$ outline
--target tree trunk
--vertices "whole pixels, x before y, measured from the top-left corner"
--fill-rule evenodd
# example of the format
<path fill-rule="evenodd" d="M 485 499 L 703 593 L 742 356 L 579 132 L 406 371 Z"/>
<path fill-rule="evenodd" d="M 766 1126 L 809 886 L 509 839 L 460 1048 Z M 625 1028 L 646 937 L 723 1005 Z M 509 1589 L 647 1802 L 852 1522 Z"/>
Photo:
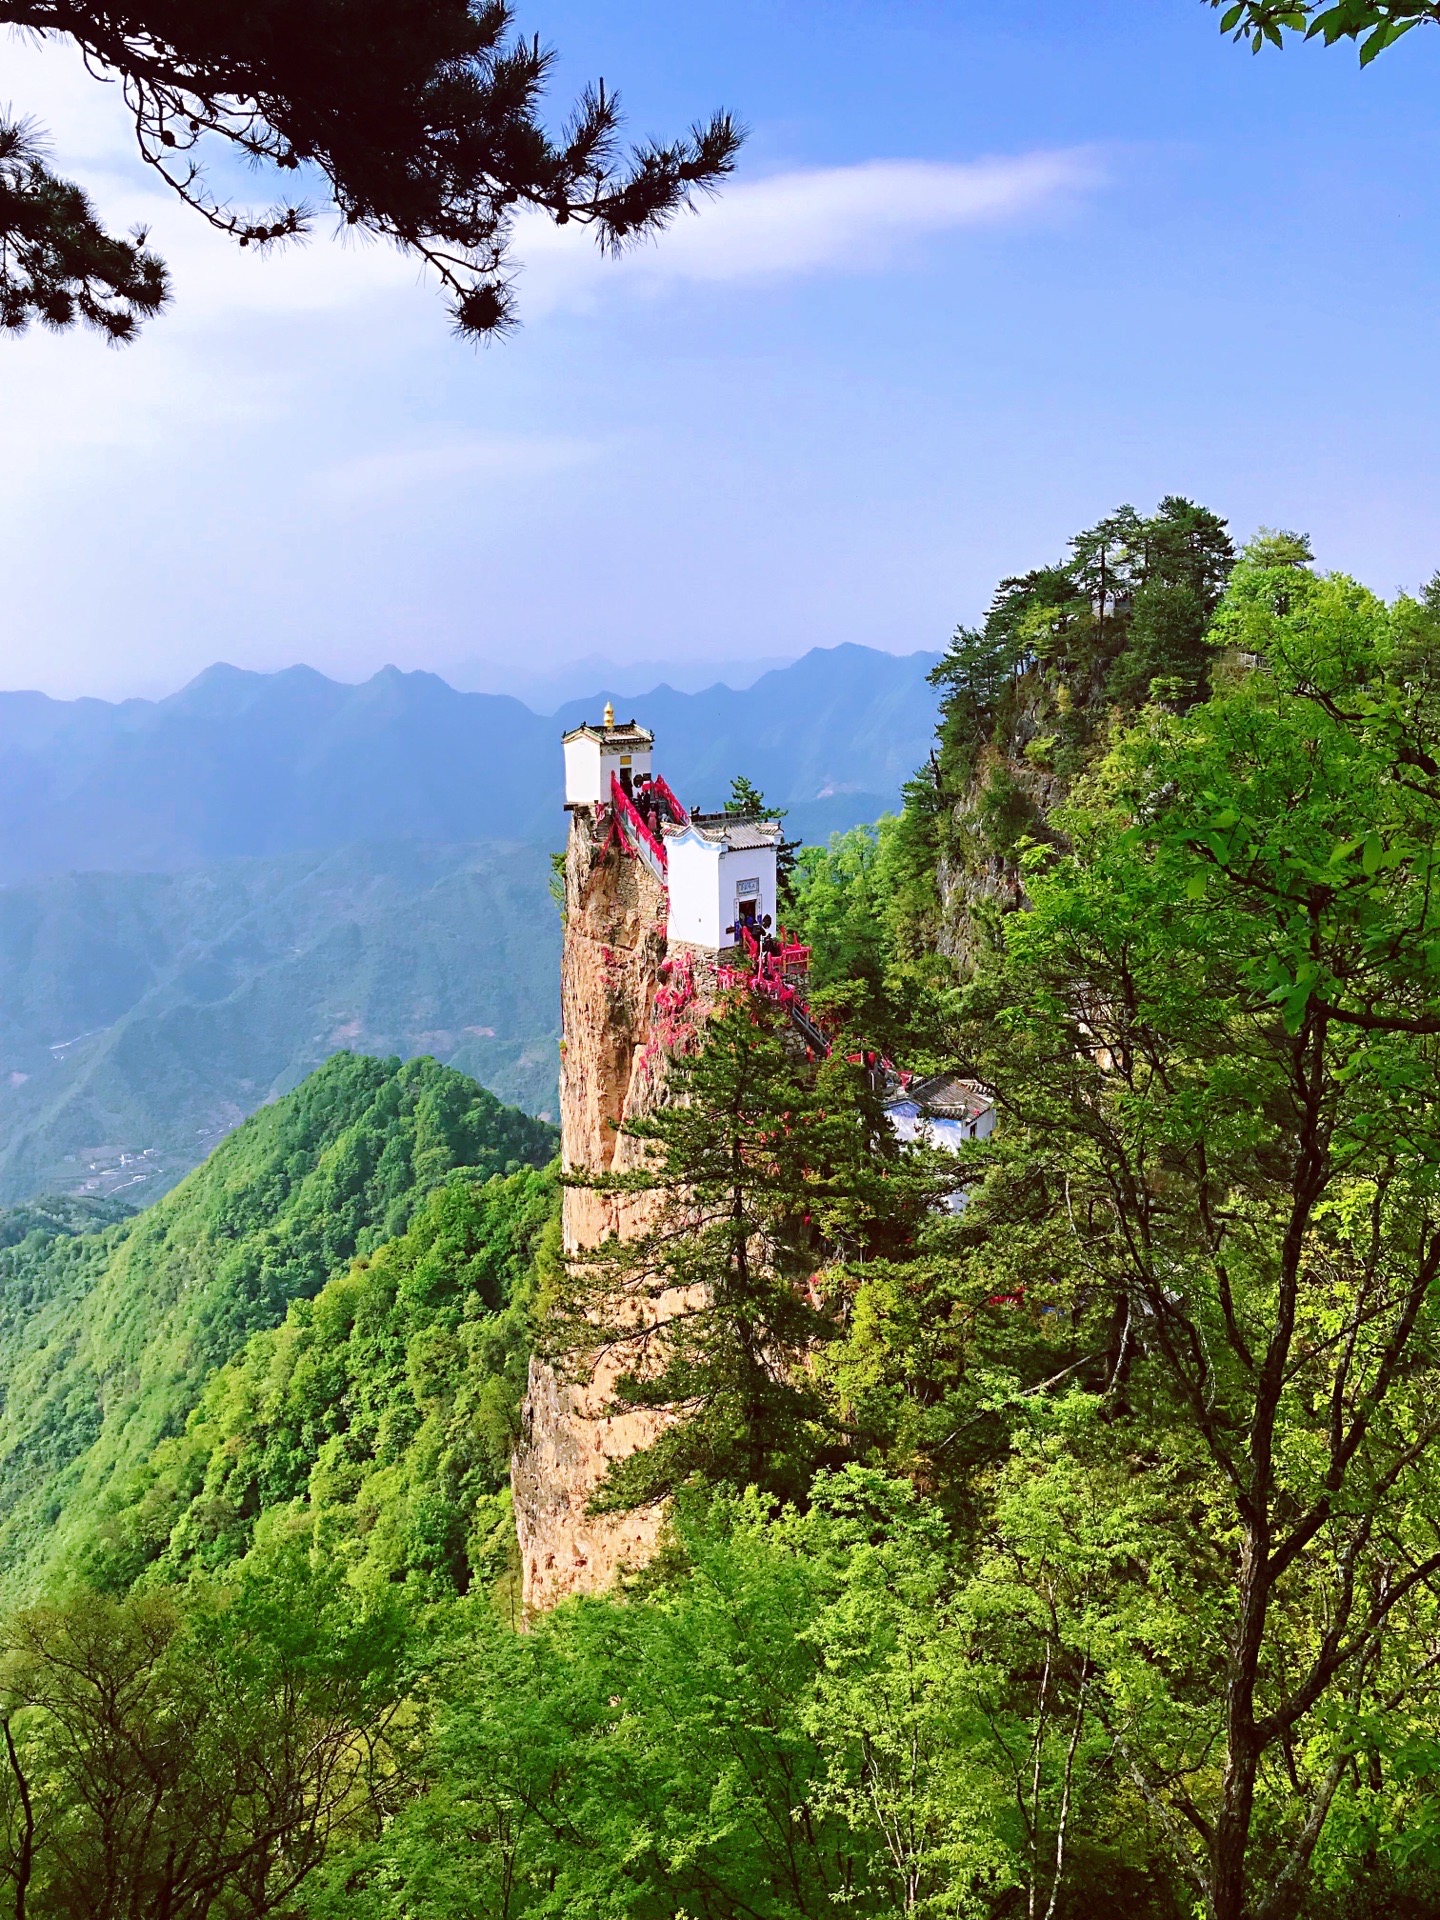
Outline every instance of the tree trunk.
<path fill-rule="evenodd" d="M 14 1920 L 27 1920 L 28 1889 L 33 1873 L 35 1818 L 28 1780 L 22 1768 L 11 1729 L 9 1717 L 3 1721 L 3 1732 L 9 1766 L 16 1785 L 22 1812 L 21 1830 L 13 1868 L 15 1884 Z"/>
<path fill-rule="evenodd" d="M 1239 1579 L 1240 1612 L 1234 1660 L 1226 1698 L 1226 1757 L 1220 1805 L 1211 1851 L 1209 1920 L 1247 1920 L 1249 1908 L 1246 1865 L 1260 1752 L 1255 1716 L 1255 1690 L 1268 1608 L 1269 1584 L 1266 1574 L 1269 1546 L 1263 1532 L 1247 1528 Z"/>

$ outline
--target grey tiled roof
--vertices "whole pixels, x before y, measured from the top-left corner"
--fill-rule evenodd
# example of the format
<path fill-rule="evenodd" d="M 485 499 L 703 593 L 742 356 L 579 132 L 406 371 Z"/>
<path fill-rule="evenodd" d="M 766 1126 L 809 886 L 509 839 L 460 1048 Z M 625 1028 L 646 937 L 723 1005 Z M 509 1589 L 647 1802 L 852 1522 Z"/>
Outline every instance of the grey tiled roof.
<path fill-rule="evenodd" d="M 953 1074 L 941 1074 L 912 1082 L 896 1099 L 912 1102 L 926 1114 L 939 1118 L 975 1119 L 994 1105 L 993 1096 L 978 1082 Z"/>
<path fill-rule="evenodd" d="M 721 814 L 692 814 L 691 823 L 700 835 L 711 842 L 735 851 L 776 847 L 781 837 L 781 823 L 777 821 L 747 819 L 741 816 Z"/>
<path fill-rule="evenodd" d="M 562 742 L 567 742 L 583 734 L 589 735 L 611 749 L 642 748 L 653 748 L 654 734 L 633 721 L 608 726 L 588 722 L 571 729 L 562 736 Z"/>

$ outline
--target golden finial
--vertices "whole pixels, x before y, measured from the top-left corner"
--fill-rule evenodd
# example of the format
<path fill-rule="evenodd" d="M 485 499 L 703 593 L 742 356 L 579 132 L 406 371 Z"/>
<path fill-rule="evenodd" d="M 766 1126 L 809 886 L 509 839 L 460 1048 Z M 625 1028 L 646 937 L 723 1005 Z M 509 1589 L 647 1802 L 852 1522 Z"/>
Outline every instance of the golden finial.
<path fill-rule="evenodd" d="M 603 723 L 608 728 L 614 726 L 615 716 L 612 702 L 607 701 L 604 711 L 603 718 Z"/>

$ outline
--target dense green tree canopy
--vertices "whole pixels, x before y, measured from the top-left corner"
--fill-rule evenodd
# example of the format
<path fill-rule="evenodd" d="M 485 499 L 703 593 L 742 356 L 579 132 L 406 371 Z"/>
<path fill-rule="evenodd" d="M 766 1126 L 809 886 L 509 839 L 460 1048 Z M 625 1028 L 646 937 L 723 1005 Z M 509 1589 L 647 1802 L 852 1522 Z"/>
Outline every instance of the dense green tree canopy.
<path fill-rule="evenodd" d="M 128 0 L 0 0 L 0 24 L 72 42 L 98 73 L 121 80 L 143 158 L 184 201 L 242 246 L 269 247 L 302 234 L 313 217 L 300 197 L 259 213 L 236 210 L 208 183 L 201 157 L 208 141 L 228 142 L 245 159 L 316 180 L 344 222 L 390 240 L 425 260 L 447 290 L 458 330 L 479 336 L 504 328 L 513 311 L 504 262 L 512 219 L 524 207 L 593 227 L 602 245 L 612 249 L 660 228 L 694 192 L 716 185 L 731 169 L 741 136 L 725 113 L 672 142 L 621 153 L 617 97 L 602 86 L 585 90 L 558 140 L 545 129 L 540 104 L 554 55 L 536 39 L 519 38 L 506 0 Z M 108 235 L 80 191 L 54 175 L 28 126 L 0 124 L 0 324 L 17 330 L 33 319 L 57 328 L 84 320 L 121 342 L 168 298 L 168 276 L 141 236 L 128 241 Z"/>
<path fill-rule="evenodd" d="M 1028 909 L 1005 922 L 1002 954 L 971 990 L 972 1045 L 1009 1121 L 996 1150 L 1011 1172 L 997 1230 L 1020 1240 L 1054 1216 L 1062 1239 L 1036 1238 L 1033 1298 L 1094 1323 L 1094 1380 L 1110 1423 L 1105 1452 L 1159 1450 L 1155 1476 L 1198 1520 L 1170 1540 L 1169 1596 L 1191 1595 L 1195 1641 L 1223 1682 L 1202 1688 L 1195 1670 L 1141 1704 L 1115 1670 L 1104 1680 L 1138 1780 L 1189 1829 L 1210 1911 L 1221 1920 L 1286 1911 L 1345 1779 L 1360 1724 L 1381 1747 L 1398 1736 L 1386 1713 L 1425 1714 L 1440 1567 L 1433 1512 L 1440 1390 L 1440 1075 L 1440 938 L 1433 893 L 1440 852 L 1440 782 L 1433 758 L 1440 626 L 1414 601 L 1388 608 L 1350 581 L 1248 562 L 1237 569 L 1215 638 L 1234 647 L 1232 683 L 1179 719 L 1156 714 L 1122 739 L 1061 815 L 1066 847 L 1030 860 Z M 1128 1641 L 1135 1657 L 1158 1623 Z"/>
<path fill-rule="evenodd" d="M 970 960 L 970 983 L 914 1003 L 935 1042 L 996 1092 L 1002 1125 L 952 1166 L 966 1211 L 831 1252 L 762 1322 L 769 1391 L 803 1397 L 804 1419 L 765 1425 L 732 1401 L 730 1450 L 684 1454 L 692 1475 L 787 1489 L 783 1468 L 849 1459 L 914 1476 L 954 1553 L 905 1671 L 932 1675 L 954 1772 L 934 1800 L 894 1799 L 886 1843 L 908 1866 L 912 1909 L 1004 1914 L 1143 1896 L 1229 1920 L 1382 1909 L 1422 1883 L 1436 1856 L 1433 1676 L 1440 1637 L 1440 1426 L 1440 941 L 1434 883 L 1440 851 L 1440 620 L 1428 597 L 1387 606 L 1348 579 L 1316 577 L 1301 537 L 1267 530 L 1245 548 L 1214 615 L 1195 627 L 1206 676 L 1184 700 L 1163 689 L 1128 725 L 1117 702 L 1016 860 L 1024 896 Z M 759 1231 L 802 1203 L 812 1166 L 786 1092 L 769 1123 L 754 1109 L 759 1201 L 669 1216 L 647 1245 L 613 1249 L 615 1294 L 586 1293 L 587 1340 L 624 1336 L 626 1289 L 639 1280 L 704 1281 L 706 1348 L 685 1327 L 648 1390 L 693 1441 L 740 1350 L 706 1237 L 727 1221 L 755 1258 L 755 1293 L 784 1283 L 789 1244 Z M 802 862 L 801 906 L 843 989 L 878 1007 L 901 974 L 897 822 Z M 1065 675 L 1098 671 L 1101 586 L 1118 548 L 1103 530 L 1076 548 L 1089 585 L 1046 597 L 1033 630 Z M 846 1784 L 853 1836 L 903 1784 L 881 1761 L 904 1746 L 871 1673 L 844 1696 L 865 1785 Z M 769 1070 L 725 1076 L 701 1054 L 682 1111 L 660 1123 L 670 1173 L 701 1160 L 681 1139 L 710 1142 L 726 1165 L 725 1085 L 758 1090 Z M 997 1837 L 992 1771 L 1009 1764 L 1023 1820 L 987 1857 L 974 1836 Z M 1073 1851 L 1081 1834 L 1128 1836 L 1109 1860 Z M 642 1464 L 613 1482 L 623 1499 L 655 1491 Z M 857 1634 L 880 1619 L 878 1594 L 847 1617 Z M 764 1429 L 771 1443 L 763 1465 L 737 1442 Z M 965 1733 L 964 1702 L 984 1721 L 983 1740 Z"/>
<path fill-rule="evenodd" d="M 17 1920 L 208 1920 L 296 1913 L 295 1895 L 339 1838 L 374 1834 L 397 1796 L 410 1671 L 405 1616 L 389 1597 L 366 1606 L 330 1571 L 312 1569 L 294 1554 L 277 1556 L 236 1583 L 114 1601 L 87 1595 L 18 1615 L 0 1632 L 0 1882 Z"/>
<path fill-rule="evenodd" d="M 312 1299 L 356 1258 L 403 1234 L 428 1195 L 462 1170 L 476 1181 L 549 1161 L 554 1131 L 500 1103 L 467 1077 L 423 1059 L 403 1063 L 338 1054 L 295 1091 L 242 1124 L 194 1174 L 154 1206 L 105 1232 L 55 1237 L 41 1231 L 0 1252 L 0 1376 L 6 1384 L 0 1415 L 0 1579 L 12 1597 L 33 1595 L 72 1547 L 79 1550 L 163 1437 L 180 1431 L 209 1379 L 258 1332 L 279 1325 L 292 1301 Z"/>
<path fill-rule="evenodd" d="M 837 1005 L 869 1043 L 918 1071 L 945 1065 L 946 1055 L 925 1037 L 934 1033 L 938 1005 L 953 980 L 953 967 L 935 950 L 939 902 L 936 867 L 939 836 L 934 786 L 922 778 L 909 784 L 904 812 L 832 837 L 828 847 L 805 847 L 798 857 L 792 917 L 801 937 L 812 947 L 811 991 L 818 1006 Z"/>
<path fill-rule="evenodd" d="M 778 1515 L 755 1495 L 681 1504 L 668 1568 L 640 1605 L 608 1599 L 562 1610 L 521 1638 L 469 1613 L 429 1696 L 435 1715 L 424 1787 L 380 1842 L 337 1860 L 312 1908 L 317 1920 L 457 1920 L 477 1914 L 669 1920 L 678 1915 L 785 1920 L 820 1914 L 986 1916 L 1044 1910 L 1054 1885 L 1054 1818 L 1064 1790 L 1066 1734 L 1046 1740 L 1017 1806 L 1011 1739 L 1022 1737 L 996 1686 L 1007 1634 L 1026 1634 L 1023 1600 L 1012 1580 L 983 1594 L 969 1587 L 935 1511 L 902 1482 L 857 1469 L 821 1480 L 808 1513 Z M 1078 1842 L 1100 1910 L 1136 1920 L 1167 1912 L 1148 1903 L 1118 1831 L 1093 1829 Z M 1026 1822 L 1046 1825 L 1033 1846 Z"/>
<path fill-rule="evenodd" d="M 532 1268 L 558 1212 L 554 1175 L 528 1169 L 480 1183 L 464 1173 L 432 1192 L 407 1230 L 329 1281 L 315 1298 L 293 1301 L 282 1325 L 255 1335 L 208 1383 L 182 1434 L 164 1438 L 130 1480 L 124 1505 L 93 1529 L 80 1552 L 89 1579 L 110 1588 L 204 1572 L 225 1575 L 267 1538 L 302 1540 L 367 1588 L 401 1582 L 425 1597 L 464 1594 L 478 1577 L 493 1583 L 515 1558 L 507 1479 L 525 1381 Z"/>
<path fill-rule="evenodd" d="M 128 1219 L 133 1210 L 122 1201 L 89 1195 L 47 1195 L 13 1207 L 0 1208 L 0 1250 L 16 1246 L 34 1234 L 44 1243 L 58 1235 L 89 1233 Z"/>
<path fill-rule="evenodd" d="M 1208 696 L 1217 646 L 1211 624 L 1236 556 L 1223 519 L 1180 496 L 1168 496 L 1148 515 L 1124 505 L 1072 539 L 1067 558 L 1000 582 L 980 628 L 959 627 L 930 677 L 940 696 L 939 723 L 929 765 L 907 786 L 900 838 L 913 874 L 929 871 L 930 885 L 906 883 L 904 913 L 889 915 L 908 958 L 921 946 L 970 957 L 994 920 L 1024 903 L 1018 854 L 1029 841 L 1054 837 L 1050 815 L 1071 782 L 1104 751 L 1110 736 L 1150 701 L 1179 712 Z"/>
<path fill-rule="evenodd" d="M 1205 695 L 1213 645 L 1208 629 L 1236 556 L 1222 520 L 1206 509 L 1171 495 L 1149 516 L 1125 505 L 1071 540 L 1069 559 L 1000 582 L 981 629 L 959 628 L 930 678 L 942 695 L 939 774 L 949 784 L 972 773 L 981 748 L 992 744 L 1015 755 L 1033 743 L 1044 725 L 1052 758 L 1072 770 L 1111 703 L 1133 708 L 1151 696 L 1182 707 Z M 1043 688 L 1049 697 L 1041 703 L 1032 696 Z"/>

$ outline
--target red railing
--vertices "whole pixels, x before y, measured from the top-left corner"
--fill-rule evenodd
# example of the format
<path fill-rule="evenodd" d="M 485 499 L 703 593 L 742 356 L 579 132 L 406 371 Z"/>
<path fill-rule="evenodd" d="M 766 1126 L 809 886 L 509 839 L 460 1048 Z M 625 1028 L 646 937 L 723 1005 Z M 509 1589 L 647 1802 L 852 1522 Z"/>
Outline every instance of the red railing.
<path fill-rule="evenodd" d="M 612 773 L 611 780 L 612 805 L 616 816 L 641 845 L 649 851 L 662 876 L 667 869 L 668 863 L 663 841 L 652 832 L 621 783 L 618 776 Z"/>
<path fill-rule="evenodd" d="M 689 812 L 678 799 L 663 777 L 659 775 L 651 775 L 649 785 L 666 803 L 676 824 L 684 826 L 689 824 Z"/>
<path fill-rule="evenodd" d="M 748 924 L 742 923 L 738 932 L 750 965 L 721 966 L 718 970 L 718 984 L 722 990 L 745 989 L 784 1009 L 813 1049 L 828 1054 L 831 1044 L 808 1008 L 801 989 L 808 978 L 811 948 L 786 936 L 783 926 L 774 940 L 754 932 Z"/>

